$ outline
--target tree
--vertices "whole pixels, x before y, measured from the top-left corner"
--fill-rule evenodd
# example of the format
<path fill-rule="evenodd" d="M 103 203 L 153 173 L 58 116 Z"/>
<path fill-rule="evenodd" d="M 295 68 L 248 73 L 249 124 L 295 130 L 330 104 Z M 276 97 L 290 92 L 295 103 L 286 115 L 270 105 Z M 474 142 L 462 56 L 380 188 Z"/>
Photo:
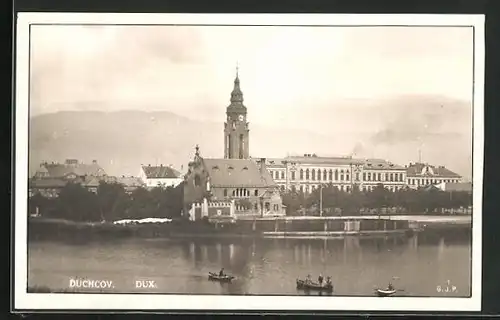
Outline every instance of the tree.
<path fill-rule="evenodd" d="M 56 202 L 56 207 L 53 212 L 55 217 L 76 221 L 101 221 L 101 216 L 96 194 L 89 191 L 79 184 L 69 183 L 63 187 Z"/>
<path fill-rule="evenodd" d="M 127 209 L 129 197 L 126 193 L 123 185 L 118 183 L 108 183 L 101 181 L 97 189 L 97 201 L 98 201 L 101 218 L 101 220 L 106 221 L 110 221 L 117 220 L 121 219 L 125 217 L 125 213 Z"/>

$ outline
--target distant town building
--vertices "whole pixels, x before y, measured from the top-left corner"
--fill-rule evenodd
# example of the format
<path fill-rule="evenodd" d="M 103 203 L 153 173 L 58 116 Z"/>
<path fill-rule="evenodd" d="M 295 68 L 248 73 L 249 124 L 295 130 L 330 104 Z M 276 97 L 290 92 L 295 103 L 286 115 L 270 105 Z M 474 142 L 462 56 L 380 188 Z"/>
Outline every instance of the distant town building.
<path fill-rule="evenodd" d="M 117 183 L 122 185 L 127 193 L 130 193 L 139 188 L 146 187 L 146 185 L 142 179 L 138 177 L 128 176 L 123 176 L 117 177 L 111 176 L 107 176 L 101 181 L 104 181 L 108 183 Z"/>
<path fill-rule="evenodd" d="M 443 166 L 434 166 L 429 164 L 419 163 L 410 163 L 407 167 L 407 185 L 411 188 L 416 189 L 420 187 L 424 187 L 432 185 L 436 185 L 444 183 L 458 183 L 462 181 L 462 177 L 458 174 L 448 169 Z"/>
<path fill-rule="evenodd" d="M 29 192 L 30 196 L 38 193 L 46 197 L 56 197 L 64 186 L 69 182 L 81 184 L 90 191 L 95 192 L 97 189 L 100 180 L 106 178 L 106 173 L 102 167 L 95 160 L 90 164 L 82 163 L 75 159 L 68 159 L 63 163 L 54 162 L 50 163 L 46 162 L 42 162 L 39 168 L 29 182 Z"/>
<path fill-rule="evenodd" d="M 60 163 L 54 162 L 50 163 L 46 162 L 42 162 L 39 169 L 36 172 L 34 176 L 36 178 L 68 178 L 70 179 L 78 177 L 89 176 L 94 176 L 98 177 L 107 175 L 102 167 L 97 163 L 97 160 L 93 160 L 91 164 L 82 163 L 75 159 L 67 159 L 64 163 Z"/>
<path fill-rule="evenodd" d="M 226 122 L 224 128 L 224 159 L 216 158 L 210 159 L 201 157 L 198 146 L 197 145 L 194 159 L 189 163 L 187 172 L 185 176 L 184 193 L 184 212 L 191 212 L 194 204 L 204 203 L 208 200 L 207 208 L 221 202 L 234 203 L 235 208 L 234 215 L 278 216 L 285 214 L 278 186 L 273 180 L 266 167 L 266 159 L 252 160 L 249 156 L 249 132 L 247 118 L 247 109 L 243 103 L 243 94 L 240 88 L 240 81 L 237 73 L 234 82 L 234 87 L 231 95 L 230 104 L 226 109 Z"/>
<path fill-rule="evenodd" d="M 43 196 L 52 198 L 58 196 L 62 188 L 69 183 L 75 183 L 81 185 L 91 192 L 96 192 L 101 181 L 109 183 L 118 183 L 123 185 L 126 192 L 131 192 L 139 187 L 145 186 L 144 182 L 139 177 L 130 177 L 122 176 L 120 177 L 108 176 L 102 167 L 95 160 L 90 164 L 82 163 L 75 159 L 68 159 L 62 164 L 53 162 L 51 163 L 43 162 L 29 182 L 29 196 L 39 193 Z"/>
<path fill-rule="evenodd" d="M 322 185 L 332 185 L 336 187 L 340 190 L 349 192 L 355 188 L 362 191 L 368 190 L 372 190 L 379 184 L 393 191 L 404 188 L 406 183 L 406 169 L 401 166 L 393 164 L 385 160 L 377 159 L 355 159 L 351 157 L 322 157 L 315 154 L 305 154 L 302 156 L 291 156 L 283 158 L 266 159 L 266 164 L 270 174 L 279 186 L 281 190 L 290 190 L 301 191 L 305 193 L 311 193 Z"/>
<path fill-rule="evenodd" d="M 142 165 L 140 170 L 139 177 L 145 184 L 147 188 L 152 188 L 160 186 L 165 187 L 175 187 L 179 185 L 183 180 L 182 174 L 171 166 L 172 165 L 167 166 L 163 165 L 157 166 L 152 166 L 150 165 L 146 166 Z"/>

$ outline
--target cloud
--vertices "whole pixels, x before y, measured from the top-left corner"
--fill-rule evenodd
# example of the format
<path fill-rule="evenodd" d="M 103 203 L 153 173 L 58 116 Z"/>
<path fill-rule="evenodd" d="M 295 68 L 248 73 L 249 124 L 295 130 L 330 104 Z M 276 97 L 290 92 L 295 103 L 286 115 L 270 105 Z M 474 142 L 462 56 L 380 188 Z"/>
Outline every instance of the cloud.
<path fill-rule="evenodd" d="M 166 68 L 163 76 L 170 77 L 168 69 L 184 64 L 197 63 L 204 60 L 200 52 L 201 40 L 191 28 L 184 28 L 177 32 L 169 32 L 168 28 L 156 27 L 102 26 L 98 27 L 78 26 L 34 26 L 32 31 L 31 64 L 31 103 L 34 114 L 60 108 L 78 108 L 79 104 L 89 102 L 108 102 L 120 99 L 112 93 L 120 93 L 120 87 L 136 78 L 140 79 L 145 71 L 152 68 Z M 143 90 L 140 83 L 136 83 L 139 91 Z"/>

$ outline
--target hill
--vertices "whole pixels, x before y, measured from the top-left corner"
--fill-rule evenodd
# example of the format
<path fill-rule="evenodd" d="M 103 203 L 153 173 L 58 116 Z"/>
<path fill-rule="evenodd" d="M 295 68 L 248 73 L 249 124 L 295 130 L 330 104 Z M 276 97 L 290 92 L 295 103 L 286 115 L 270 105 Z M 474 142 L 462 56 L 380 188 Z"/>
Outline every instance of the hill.
<path fill-rule="evenodd" d="M 315 153 L 319 155 L 342 155 L 351 154 L 361 157 L 381 157 L 400 164 L 417 161 L 421 149 L 422 161 L 437 165 L 444 165 L 466 177 L 471 176 L 471 117 L 470 106 L 466 103 L 441 97 L 400 97 L 383 101 L 341 101 L 335 107 L 323 106 L 323 116 L 306 112 L 297 123 L 302 125 L 293 128 L 281 126 L 264 126 L 250 123 L 250 154 L 255 157 L 280 157 L 290 154 Z M 75 158 L 87 162 L 96 159 L 110 175 L 137 175 L 141 164 L 171 164 L 180 169 L 193 157 L 195 144 L 199 144 L 202 155 L 206 157 L 223 157 L 223 121 L 215 122 L 208 120 L 196 120 L 166 111 L 152 112 L 126 110 L 117 112 L 83 111 L 67 111 L 33 116 L 30 120 L 30 173 L 34 172 L 41 161 L 63 161 L 67 158 Z"/>

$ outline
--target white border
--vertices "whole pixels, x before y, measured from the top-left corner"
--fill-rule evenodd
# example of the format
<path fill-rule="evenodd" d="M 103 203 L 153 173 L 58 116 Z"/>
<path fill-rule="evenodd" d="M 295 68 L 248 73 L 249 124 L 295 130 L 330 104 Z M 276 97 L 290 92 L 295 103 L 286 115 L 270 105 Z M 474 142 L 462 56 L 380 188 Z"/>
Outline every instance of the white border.
<path fill-rule="evenodd" d="M 295 14 L 174 14 L 46 13 L 19 13 L 17 23 L 16 90 L 16 111 L 15 198 L 16 218 L 15 223 L 15 292 L 13 308 L 22 310 L 31 309 L 48 310 L 90 309 L 155 310 L 281 310 L 300 311 L 304 310 L 387 311 L 481 311 L 482 227 L 482 196 L 484 133 L 483 127 L 484 111 L 484 15 L 369 15 Z M 421 298 L 395 297 L 388 299 L 373 297 L 340 297 L 322 298 L 291 296 L 278 296 L 274 297 L 258 296 L 145 295 L 111 294 L 27 294 L 27 226 L 28 136 L 29 26 L 33 23 L 44 23 L 49 24 L 64 23 L 81 24 L 85 23 L 106 24 L 207 24 L 230 25 L 340 25 L 348 26 L 357 25 L 428 25 L 475 26 L 475 68 L 473 178 L 473 226 L 472 298 Z"/>

